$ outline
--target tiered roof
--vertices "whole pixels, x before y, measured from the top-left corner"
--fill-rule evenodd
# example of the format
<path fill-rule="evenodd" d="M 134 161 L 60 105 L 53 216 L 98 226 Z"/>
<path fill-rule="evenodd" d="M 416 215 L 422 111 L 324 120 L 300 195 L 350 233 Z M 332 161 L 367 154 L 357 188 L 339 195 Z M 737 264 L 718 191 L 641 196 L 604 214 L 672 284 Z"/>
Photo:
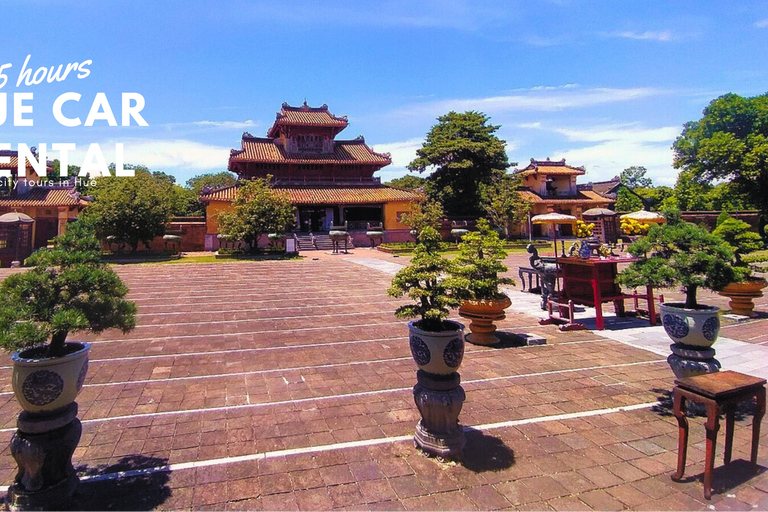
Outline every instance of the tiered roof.
<path fill-rule="evenodd" d="M 276 186 L 271 190 L 286 198 L 294 205 L 347 204 L 378 204 L 395 201 L 413 201 L 423 199 L 422 195 L 412 192 L 380 185 L 360 186 Z M 237 192 L 237 185 L 217 189 L 201 195 L 200 199 L 204 202 L 233 202 Z"/>
<path fill-rule="evenodd" d="M 287 103 L 283 103 L 281 111 L 276 114 L 276 119 L 273 125 L 268 132 L 268 136 L 273 138 L 279 136 L 280 130 L 282 126 L 300 126 L 323 127 L 330 127 L 335 128 L 334 136 L 348 126 L 348 120 L 346 116 L 335 116 L 329 112 L 328 107 L 325 103 L 319 107 L 310 107 L 305 100 L 302 106 L 296 107 L 291 106 Z"/>
<path fill-rule="evenodd" d="M 517 174 L 523 177 L 539 173 L 545 175 L 584 175 L 587 171 L 582 167 L 573 167 L 566 164 L 565 159 L 558 161 L 552 161 L 548 158 L 542 161 L 538 161 L 532 158 L 529 165 L 523 169 L 517 171 Z"/>
<path fill-rule="evenodd" d="M 382 166 L 391 164 L 391 155 L 376 153 L 368 146 L 362 136 L 352 140 L 344 140 L 334 141 L 334 153 L 287 153 L 282 145 L 277 143 L 272 138 L 263 138 L 255 137 L 247 132 L 242 135 L 242 150 L 232 150 L 230 157 L 230 167 L 233 162 L 246 162 L 292 164 L 333 163 L 368 164 Z"/>

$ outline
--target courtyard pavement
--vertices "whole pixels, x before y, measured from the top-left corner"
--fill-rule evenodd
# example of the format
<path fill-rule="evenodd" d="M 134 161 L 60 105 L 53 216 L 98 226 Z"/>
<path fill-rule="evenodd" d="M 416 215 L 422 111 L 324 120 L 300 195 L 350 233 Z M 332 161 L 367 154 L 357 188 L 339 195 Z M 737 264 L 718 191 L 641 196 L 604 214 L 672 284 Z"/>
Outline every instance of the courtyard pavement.
<path fill-rule="evenodd" d="M 408 259 L 359 248 L 344 256 L 310 251 L 300 260 L 207 264 L 116 266 L 139 307 L 138 327 L 127 335 L 117 332 L 75 337 L 93 343 L 89 374 L 78 401 L 84 434 L 73 458 L 82 480 L 73 509 L 170 510 L 496 510 L 768 510 L 768 420 L 762 424 L 758 475 L 751 474 L 748 463 L 752 415 L 748 407 L 738 412 L 732 464 L 722 467 L 723 435 L 719 437 L 713 500 L 704 500 L 701 482 L 704 454 L 703 417 L 692 418 L 686 482 L 670 481 L 677 459 L 677 429 L 668 395 L 675 379 L 659 346 L 668 344 L 659 328 L 614 324 L 605 331 L 560 332 L 553 326 L 538 326 L 535 296 L 513 290 L 513 306 L 499 326 L 506 342 L 497 347 L 468 346 L 460 372 L 467 397 L 460 418 L 469 439 L 461 465 L 424 457 L 413 447 L 412 434 L 419 415 L 412 396 L 416 368 L 409 353 L 406 324 L 392 315 L 400 301 L 385 295 L 392 273 Z M 756 348 L 746 360 L 756 360 L 768 344 L 768 325 L 764 317 L 727 324 L 720 335 L 743 345 L 716 348 L 725 369 L 739 369 L 738 349 Z M 11 391 L 11 368 L 6 362 L 0 371 L 0 495 L 12 481 L 16 467 L 7 448 L 19 410 Z M 530 333 L 547 338 L 546 345 L 516 346 L 507 333 Z M 527 265 L 527 255 L 516 253 L 508 259 L 514 276 L 518 264 Z M 768 311 L 763 298 L 757 311 Z M 753 372 L 765 371 L 766 359 Z"/>

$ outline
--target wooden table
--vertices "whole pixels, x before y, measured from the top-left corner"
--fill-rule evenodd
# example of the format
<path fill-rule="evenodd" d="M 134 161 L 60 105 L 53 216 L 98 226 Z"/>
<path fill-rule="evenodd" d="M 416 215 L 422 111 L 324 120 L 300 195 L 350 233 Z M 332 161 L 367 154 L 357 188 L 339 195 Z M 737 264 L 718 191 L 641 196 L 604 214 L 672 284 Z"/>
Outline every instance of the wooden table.
<path fill-rule="evenodd" d="M 707 416 L 706 425 L 706 444 L 704 478 L 704 495 L 706 499 L 711 499 L 715 450 L 717 435 L 719 428 L 719 407 L 722 406 L 726 414 L 726 427 L 724 457 L 724 463 L 728 464 L 731 459 L 735 410 L 737 404 L 755 397 L 757 404 L 752 427 L 751 460 L 754 471 L 758 471 L 757 458 L 759 440 L 760 424 L 766 410 L 766 380 L 732 371 L 724 371 L 676 380 L 673 392 L 673 413 L 678 422 L 679 428 L 678 462 L 677 471 L 670 477 L 676 481 L 681 480 L 684 474 L 687 451 L 688 423 L 684 410 L 685 400 L 705 404 Z"/>
<path fill-rule="evenodd" d="M 578 304 L 594 307 L 596 311 L 596 328 L 602 331 L 605 327 L 602 312 L 602 303 L 613 302 L 618 316 L 624 316 L 625 312 L 624 305 L 624 299 L 634 299 L 636 304 L 638 299 L 647 300 L 648 310 L 651 325 L 656 325 L 656 314 L 652 287 L 647 285 L 645 294 L 624 294 L 616 281 L 618 263 L 629 263 L 639 260 L 633 257 L 629 258 L 613 257 L 584 259 L 577 257 L 567 257 L 557 259 L 562 273 L 564 298 Z"/>

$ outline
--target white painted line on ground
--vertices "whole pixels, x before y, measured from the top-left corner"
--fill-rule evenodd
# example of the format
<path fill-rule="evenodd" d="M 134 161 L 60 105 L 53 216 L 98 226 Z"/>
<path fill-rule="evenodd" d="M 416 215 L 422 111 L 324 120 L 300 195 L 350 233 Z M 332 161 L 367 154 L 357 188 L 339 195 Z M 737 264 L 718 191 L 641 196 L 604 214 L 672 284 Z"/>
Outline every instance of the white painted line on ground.
<path fill-rule="evenodd" d="M 330 307 L 339 308 L 359 306 L 360 302 L 354 302 L 350 304 L 320 304 L 297 306 L 296 305 L 277 308 L 273 307 L 269 308 L 235 309 L 225 309 L 214 311 L 209 310 L 201 311 L 170 311 L 166 313 L 139 313 L 135 316 L 158 316 L 181 315 L 194 315 L 202 313 L 239 313 L 243 312 L 247 313 L 255 311 L 278 311 L 282 309 L 299 309 L 322 308 L 327 309 Z M 366 301 L 365 304 L 395 304 L 392 300 L 374 302 Z M 142 306 L 142 309 L 156 307 L 158 306 Z M 242 300 L 234 303 L 237 304 L 242 304 Z M 258 317 L 252 320 L 260 320 Z M 178 304 L 171 305 L 178 307 Z"/>
<path fill-rule="evenodd" d="M 204 413 L 209 412 L 260 408 L 285 405 L 297 405 L 309 402 L 363 397 L 407 391 L 412 391 L 412 386 L 408 387 L 350 393 L 281 401 L 206 408 L 202 408 L 118 416 L 83 420 L 82 423 L 99 423 L 113 421 L 174 415 Z M 665 362 L 665 360 L 651 360 L 642 362 L 626 363 L 560 370 L 496 377 L 463 381 L 461 385 L 471 385 L 502 380 L 523 378 L 527 377 L 569 373 L 614 368 L 618 368 Z M 14 432 L 15 428 L 0 429 L 0 432 Z"/>
<path fill-rule="evenodd" d="M 162 327 L 188 326 L 197 325 L 226 324 L 248 322 L 269 321 L 288 320 L 348 316 L 357 316 L 366 315 L 370 316 L 378 314 L 383 315 L 392 315 L 388 312 L 350 312 L 346 313 L 335 313 L 311 315 L 305 315 L 261 318 L 230 320 L 213 320 L 193 322 L 185 322 L 139 325 L 135 329 L 146 328 L 152 328 L 156 329 Z M 343 325 L 337 325 L 334 327 L 341 328 L 346 327 Z"/>
<path fill-rule="evenodd" d="M 393 321 L 391 322 L 358 324 L 354 325 L 338 325 L 311 327 L 293 328 L 288 330 L 284 329 L 277 329 L 257 331 L 234 332 L 209 334 L 203 335 L 199 334 L 187 335 L 178 335 L 157 337 L 137 338 L 131 338 L 88 341 L 92 343 L 96 344 L 113 343 L 117 342 L 121 343 L 139 341 L 148 341 L 170 339 L 203 338 L 209 338 L 219 336 L 230 336 L 253 335 L 286 332 L 291 332 L 334 329 L 337 330 L 344 328 L 356 328 L 373 327 L 397 324 L 402 325 L 402 321 Z"/>
<path fill-rule="evenodd" d="M 154 474 L 164 472 L 170 472 L 244 462 L 254 461 L 298 455 L 303 455 L 322 452 L 410 441 L 414 439 L 412 435 L 397 436 L 346 442 L 300 448 L 279 450 L 239 456 L 171 464 L 127 471 L 97 475 L 87 475 L 80 477 L 80 482 L 92 482 L 121 479 Z M 465 431 L 474 430 L 490 430 L 530 424 L 597 416 L 651 408 L 659 402 L 649 402 L 634 405 L 579 412 L 538 417 L 488 424 L 472 426 L 463 426 Z M 9 486 L 0 486 L 0 492 L 7 492 Z"/>

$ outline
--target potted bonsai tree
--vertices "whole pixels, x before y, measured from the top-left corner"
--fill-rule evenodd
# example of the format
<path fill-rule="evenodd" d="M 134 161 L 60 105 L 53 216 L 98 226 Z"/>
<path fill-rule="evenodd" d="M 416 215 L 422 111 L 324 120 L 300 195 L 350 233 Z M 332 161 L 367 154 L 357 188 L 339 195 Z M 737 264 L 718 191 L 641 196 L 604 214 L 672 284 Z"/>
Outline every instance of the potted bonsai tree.
<path fill-rule="evenodd" d="M 718 291 L 737 278 L 738 273 L 731 265 L 733 250 L 723 239 L 701 227 L 681 220 L 679 211 L 664 212 L 668 223 L 651 227 L 646 236 L 636 241 L 627 248 L 630 253 L 637 256 L 646 256 L 643 260 L 633 263 L 618 275 L 618 283 L 630 287 L 650 285 L 657 287 L 681 286 L 685 291 L 685 303 L 663 303 L 660 308 L 663 326 L 672 340 L 685 345 L 699 347 L 710 347 L 715 341 L 719 332 L 718 308 L 699 304 L 697 300 L 697 289 L 702 288 Z"/>
<path fill-rule="evenodd" d="M 501 262 L 507 255 L 497 232 L 491 229 L 487 220 L 481 218 L 477 223 L 477 230 L 464 235 L 459 246 L 459 254 L 453 261 L 451 272 L 458 279 L 457 283 L 467 290 L 468 298 L 461 303 L 458 314 L 471 321 L 469 328 L 471 333 L 466 336 L 466 341 L 480 345 L 493 345 L 499 341 L 495 335 L 496 327 L 493 322 L 505 318 L 504 311 L 511 303 L 509 298 L 498 289 L 501 284 L 514 284 L 513 280 L 499 275 L 509 269 Z"/>
<path fill-rule="evenodd" d="M 97 332 L 110 328 L 119 328 L 125 333 L 135 326 L 136 305 L 124 299 L 129 290 L 111 269 L 100 262 L 101 248 L 90 221 L 83 219 L 69 225 L 66 233 L 56 238 L 54 249 L 42 249 L 32 254 L 25 263 L 33 268 L 25 272 L 13 274 L 0 283 L 0 345 L 3 349 L 18 351 L 13 353 L 13 389 L 19 403 L 24 410 L 34 414 L 51 414 L 71 404 L 82 387 L 87 369 L 90 343 L 67 342 L 68 334 L 79 331 Z"/>
<path fill-rule="evenodd" d="M 727 212 L 723 212 L 718 219 L 717 227 L 713 230 L 713 234 L 719 235 L 732 247 L 734 254 L 734 266 L 739 279 L 730 283 L 719 292 L 722 295 L 730 298 L 729 305 L 733 313 L 748 316 L 753 315 L 754 305 L 753 299 L 762 297 L 762 289 L 768 286 L 768 282 L 764 278 L 754 277 L 748 263 L 742 259 L 745 255 L 763 248 L 763 242 L 758 233 L 750 230 L 750 226 L 746 222 L 731 217 Z"/>
<path fill-rule="evenodd" d="M 458 307 L 462 299 L 467 296 L 466 290 L 458 286 L 457 279 L 449 274 L 451 262 L 439 254 L 441 238 L 438 232 L 431 226 L 423 226 L 417 236 L 417 243 L 410 264 L 397 272 L 387 293 L 394 297 L 406 296 L 413 300 L 414 304 L 408 304 L 398 307 L 394 314 L 399 318 L 419 318 L 408 323 L 410 334 L 409 338 L 412 355 L 419 368 L 431 374 L 447 375 L 456 371 L 461 364 L 464 350 L 463 325 L 457 322 L 448 320 L 449 309 Z"/>

